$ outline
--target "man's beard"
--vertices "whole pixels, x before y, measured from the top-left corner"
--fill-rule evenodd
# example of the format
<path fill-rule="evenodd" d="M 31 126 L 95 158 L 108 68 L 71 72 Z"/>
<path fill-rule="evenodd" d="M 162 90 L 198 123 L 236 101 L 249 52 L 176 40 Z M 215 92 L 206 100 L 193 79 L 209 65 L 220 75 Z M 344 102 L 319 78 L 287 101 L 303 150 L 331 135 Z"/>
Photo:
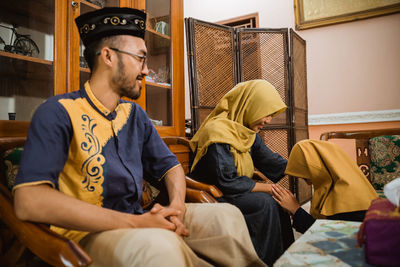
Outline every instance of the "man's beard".
<path fill-rule="evenodd" d="M 141 87 L 140 85 L 139 90 L 135 91 L 134 92 L 132 88 L 120 88 L 120 91 L 124 93 L 121 93 L 124 95 L 121 95 L 129 98 L 135 100 L 139 98 L 141 94 Z"/>
<path fill-rule="evenodd" d="M 131 99 L 135 100 L 139 98 L 141 94 L 141 87 L 140 85 L 138 90 L 134 90 L 136 85 L 136 81 L 133 86 L 129 86 L 129 80 L 127 77 L 124 64 L 122 62 L 120 55 L 118 55 L 118 67 L 119 71 L 112 79 L 113 84 L 117 86 L 116 90 L 120 97 L 127 97 Z M 136 80 L 140 79 L 144 79 L 142 75 L 138 75 L 138 77 L 136 77 Z"/>

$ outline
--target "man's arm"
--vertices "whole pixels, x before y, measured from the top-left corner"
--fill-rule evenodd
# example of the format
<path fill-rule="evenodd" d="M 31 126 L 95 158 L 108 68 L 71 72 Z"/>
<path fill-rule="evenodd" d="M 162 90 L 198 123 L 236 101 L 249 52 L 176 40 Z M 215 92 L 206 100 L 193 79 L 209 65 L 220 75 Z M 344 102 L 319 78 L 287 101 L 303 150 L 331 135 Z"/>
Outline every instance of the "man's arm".
<path fill-rule="evenodd" d="M 170 170 L 165 176 L 165 184 L 168 191 L 169 198 L 170 202 L 170 206 L 175 207 L 183 211 L 184 213 L 185 209 L 185 205 L 186 183 L 183 168 L 179 165 Z M 183 216 L 185 214 L 182 214 L 182 218 Z"/>
<path fill-rule="evenodd" d="M 176 230 L 175 231 L 177 234 L 187 236 L 189 233 L 183 224 L 183 219 L 186 211 L 185 204 L 186 185 L 185 176 L 183 169 L 180 164 L 167 172 L 164 179 L 166 187 L 168 192 L 170 203 L 169 207 L 180 211 L 180 214 L 177 216 L 171 216 L 170 219 L 176 226 Z M 151 211 L 154 212 L 154 209 Z"/>
<path fill-rule="evenodd" d="M 156 214 L 150 213 L 146 213 L 142 215 L 136 215 L 124 213 L 93 205 L 66 195 L 44 184 L 42 185 L 26 186 L 20 187 L 15 190 L 14 201 L 14 207 L 16 215 L 19 219 L 50 224 L 69 229 L 92 232 L 96 232 L 121 228 L 134 228 L 153 227 L 162 228 L 174 231 L 176 228 L 175 224 L 166 219 L 171 216 L 176 216 L 181 213 L 175 209 L 167 208 L 163 209 L 163 211 Z"/>

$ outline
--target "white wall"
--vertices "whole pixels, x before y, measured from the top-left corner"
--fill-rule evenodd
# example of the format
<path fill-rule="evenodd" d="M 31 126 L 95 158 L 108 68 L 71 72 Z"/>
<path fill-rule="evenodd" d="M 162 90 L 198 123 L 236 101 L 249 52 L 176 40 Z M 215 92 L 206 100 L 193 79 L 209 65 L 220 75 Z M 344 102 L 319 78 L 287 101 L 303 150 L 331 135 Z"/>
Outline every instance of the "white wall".
<path fill-rule="evenodd" d="M 352 22 L 299 31 L 297 33 L 307 41 L 307 62 L 309 114 L 324 114 L 366 111 L 400 110 L 400 14 L 394 14 L 385 16 Z M 257 12 L 259 13 L 260 28 L 295 28 L 293 1 L 273 0 L 248 0 L 244 1 L 232 0 L 184 0 L 184 17 L 191 17 L 207 21 L 214 22 Z M 186 103 L 186 117 L 190 118 L 190 103 L 187 70 L 187 62 L 185 62 Z"/>

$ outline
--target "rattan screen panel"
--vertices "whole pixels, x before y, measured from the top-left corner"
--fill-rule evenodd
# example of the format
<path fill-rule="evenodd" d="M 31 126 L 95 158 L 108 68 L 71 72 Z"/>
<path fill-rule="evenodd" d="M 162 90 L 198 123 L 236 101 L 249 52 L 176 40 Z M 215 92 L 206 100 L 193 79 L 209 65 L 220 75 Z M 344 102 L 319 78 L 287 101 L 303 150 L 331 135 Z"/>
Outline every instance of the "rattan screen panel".
<path fill-rule="evenodd" d="M 292 85 L 293 116 L 293 145 L 301 140 L 308 139 L 308 114 L 307 91 L 306 55 L 306 42 L 292 30 L 290 32 L 291 63 Z M 298 201 L 302 204 L 306 202 L 312 198 L 312 186 L 308 185 L 304 180 L 295 178 L 294 185 L 295 183 L 295 191 Z"/>
<path fill-rule="evenodd" d="M 243 29 L 238 29 L 238 39 L 240 66 L 239 64 L 240 81 L 245 81 L 255 79 L 264 79 L 270 82 L 278 91 L 285 104 L 289 106 L 287 90 L 288 90 L 287 67 L 288 50 L 287 39 L 287 31 L 279 31 Z"/>
<path fill-rule="evenodd" d="M 288 159 L 289 152 L 288 145 L 289 139 L 288 141 L 289 135 L 289 133 L 287 129 L 262 129 L 259 133 L 260 136 L 266 145 L 274 152 L 280 154 L 283 158 Z M 291 185 L 290 181 L 289 176 L 285 176 L 277 183 L 288 189 L 291 189 Z M 273 181 L 269 181 L 270 184 Z"/>
<path fill-rule="evenodd" d="M 287 129 L 262 129 L 259 133 L 260 137 L 262 138 L 264 142 L 273 152 L 278 153 L 283 157 L 283 158 L 288 159 L 289 154 L 288 143 L 288 138 L 289 134 Z"/>
<path fill-rule="evenodd" d="M 294 126 L 307 126 L 308 124 L 308 115 L 307 110 L 306 110 L 295 108 L 294 113 Z"/>
<path fill-rule="evenodd" d="M 308 110 L 307 97 L 307 84 L 306 61 L 306 48 L 305 41 L 291 30 L 291 44 L 292 56 L 293 60 L 292 61 L 293 89 L 294 95 L 293 94 L 294 104 L 297 109 Z"/>
<path fill-rule="evenodd" d="M 237 78 L 236 75 L 234 39 L 234 29 L 192 19 L 187 19 L 187 26 L 191 32 L 187 37 L 191 39 L 190 44 L 191 51 L 187 53 L 192 55 L 192 63 L 189 67 L 194 84 L 191 87 L 193 120 L 193 132 L 197 131 L 204 119 L 212 110 L 226 93 L 235 86 Z"/>
<path fill-rule="evenodd" d="M 296 189 L 296 191 L 295 189 L 297 199 L 301 205 L 305 203 L 311 199 L 312 197 L 312 186 L 308 185 L 303 179 L 293 178 L 295 179 Z"/>
<path fill-rule="evenodd" d="M 294 126 L 297 127 L 308 128 L 308 114 L 307 91 L 307 86 L 306 63 L 306 48 L 305 41 L 298 36 L 295 32 L 291 30 L 291 40 L 292 66 L 291 64 L 292 72 L 292 85 L 293 87 L 292 94 L 294 114 Z M 297 136 L 296 139 L 301 140 Z"/>
<path fill-rule="evenodd" d="M 295 136 L 294 143 L 296 143 L 302 140 L 308 139 L 308 129 L 306 128 L 295 128 L 294 131 L 295 132 L 294 135 Z"/>

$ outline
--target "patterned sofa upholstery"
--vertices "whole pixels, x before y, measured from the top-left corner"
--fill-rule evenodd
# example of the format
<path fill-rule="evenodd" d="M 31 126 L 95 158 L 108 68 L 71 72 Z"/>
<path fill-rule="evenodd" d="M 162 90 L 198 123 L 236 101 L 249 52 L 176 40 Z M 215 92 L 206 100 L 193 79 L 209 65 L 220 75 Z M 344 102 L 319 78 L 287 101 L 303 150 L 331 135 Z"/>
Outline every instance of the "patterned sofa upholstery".
<path fill-rule="evenodd" d="M 321 134 L 320 139 L 328 141 L 330 139 L 355 139 L 356 147 L 357 164 L 377 191 L 380 196 L 383 196 L 383 186 L 392 180 L 400 176 L 400 128 L 392 128 L 390 129 L 362 130 L 358 131 L 340 131 L 326 132 Z"/>
<path fill-rule="evenodd" d="M 386 135 L 384 136 L 380 136 L 374 137 L 369 139 L 370 159 L 370 171 L 371 181 L 376 190 L 383 190 L 384 185 L 388 183 L 398 177 L 400 177 L 400 135 Z"/>

